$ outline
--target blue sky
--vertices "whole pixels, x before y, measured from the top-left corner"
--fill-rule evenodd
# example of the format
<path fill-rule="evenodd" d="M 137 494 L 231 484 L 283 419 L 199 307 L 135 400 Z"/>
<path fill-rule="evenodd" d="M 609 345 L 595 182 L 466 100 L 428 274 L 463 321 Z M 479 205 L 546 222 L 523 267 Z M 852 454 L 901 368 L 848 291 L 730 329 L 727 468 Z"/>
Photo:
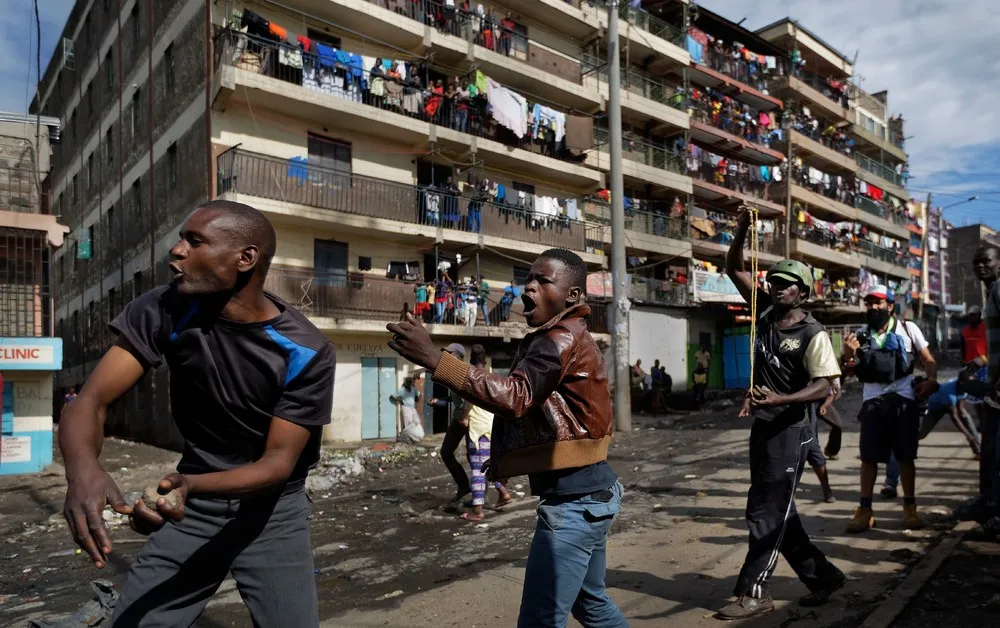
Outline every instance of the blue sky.
<path fill-rule="evenodd" d="M 754 29 L 790 15 L 849 58 L 858 53 L 855 74 L 863 89 L 870 92 L 888 89 L 890 111 L 904 114 L 911 175 L 911 195 L 922 200 L 933 191 L 936 206 L 946 206 L 978 193 L 981 199 L 946 210 L 946 218 L 957 225 L 982 222 L 1000 230 L 1000 105 L 1000 70 L 995 41 L 1000 34 L 1000 3 L 996 0 L 967 0 L 959 4 L 945 0 L 760 0 L 702 0 L 702 5 L 735 21 L 745 18 L 744 26 Z M 34 19 L 31 0 L 4 0 L 5 18 L 0 24 L 0 111 L 25 112 L 34 92 L 35 50 Z M 57 43 L 74 0 L 39 0 L 43 72 Z"/>

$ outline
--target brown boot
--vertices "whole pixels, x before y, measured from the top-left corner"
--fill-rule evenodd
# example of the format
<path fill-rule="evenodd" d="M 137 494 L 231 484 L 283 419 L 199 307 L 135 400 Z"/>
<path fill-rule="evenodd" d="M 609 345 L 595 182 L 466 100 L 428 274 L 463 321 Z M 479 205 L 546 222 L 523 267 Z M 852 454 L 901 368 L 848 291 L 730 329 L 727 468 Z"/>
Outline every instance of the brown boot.
<path fill-rule="evenodd" d="M 769 596 L 765 598 L 754 598 L 743 595 L 736 601 L 729 604 L 717 612 L 715 618 L 723 620 L 733 620 L 744 619 L 764 614 L 773 611 L 775 607 L 772 598 Z"/>
<path fill-rule="evenodd" d="M 852 519 L 848 524 L 846 531 L 851 534 L 856 534 L 864 532 L 876 526 L 876 522 L 871 508 L 859 506 L 856 510 Z"/>
<path fill-rule="evenodd" d="M 917 513 L 917 507 L 914 503 L 910 505 L 904 505 L 904 515 L 903 522 L 904 528 L 912 530 L 919 530 L 926 526 Z"/>

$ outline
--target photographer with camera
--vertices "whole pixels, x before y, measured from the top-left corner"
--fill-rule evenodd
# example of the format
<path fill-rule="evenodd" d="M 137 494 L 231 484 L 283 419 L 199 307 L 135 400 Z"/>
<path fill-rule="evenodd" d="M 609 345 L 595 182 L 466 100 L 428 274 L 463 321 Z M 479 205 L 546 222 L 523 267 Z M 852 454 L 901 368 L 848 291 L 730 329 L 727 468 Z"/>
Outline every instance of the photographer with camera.
<path fill-rule="evenodd" d="M 863 404 L 858 417 L 861 422 L 860 449 L 862 463 L 860 504 L 847 528 L 847 533 L 860 533 L 876 526 L 871 503 L 879 463 L 888 464 L 892 455 L 899 463 L 904 495 L 904 526 L 909 529 L 920 529 L 924 525 L 917 513 L 915 497 L 915 468 L 923 403 L 937 388 L 937 365 L 928 348 L 928 344 L 919 327 L 910 321 L 898 320 L 893 316 L 894 295 L 885 285 L 878 285 L 866 294 L 867 327 L 858 334 L 847 334 L 844 340 L 841 364 L 845 374 L 855 374 L 863 384 Z M 917 357 L 923 366 L 925 377 L 917 380 L 912 376 Z"/>

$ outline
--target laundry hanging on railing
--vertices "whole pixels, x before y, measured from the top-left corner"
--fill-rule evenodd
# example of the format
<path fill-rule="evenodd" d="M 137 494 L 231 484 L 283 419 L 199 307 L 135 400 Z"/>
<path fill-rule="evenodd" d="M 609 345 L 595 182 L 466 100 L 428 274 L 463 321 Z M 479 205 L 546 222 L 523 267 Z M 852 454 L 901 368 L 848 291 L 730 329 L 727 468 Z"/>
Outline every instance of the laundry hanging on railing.
<path fill-rule="evenodd" d="M 528 112 L 526 98 L 506 88 L 487 76 L 487 97 L 492 109 L 493 118 L 502 126 L 510 130 L 520 139 L 528 133 Z"/>

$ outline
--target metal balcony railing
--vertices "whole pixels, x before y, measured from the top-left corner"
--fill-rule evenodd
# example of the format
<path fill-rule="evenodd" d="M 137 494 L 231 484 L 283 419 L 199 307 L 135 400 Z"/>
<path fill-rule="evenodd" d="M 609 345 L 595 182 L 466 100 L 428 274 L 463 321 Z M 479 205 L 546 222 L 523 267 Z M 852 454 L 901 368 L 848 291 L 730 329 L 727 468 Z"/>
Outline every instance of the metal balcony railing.
<path fill-rule="evenodd" d="M 671 306 L 688 306 L 691 302 L 687 284 L 681 284 L 668 280 L 663 280 L 644 277 L 630 273 L 629 297 L 636 300 Z"/>
<path fill-rule="evenodd" d="M 871 173 L 888 182 L 901 187 L 905 186 L 905 180 L 903 176 L 899 174 L 891 167 L 876 161 L 866 156 L 859 153 L 854 153 L 855 160 L 861 168 Z"/>
<path fill-rule="evenodd" d="M 516 196 L 504 204 L 429 187 L 402 184 L 333 170 L 294 160 L 285 160 L 232 148 L 217 158 L 218 194 L 230 192 L 348 213 L 505 238 L 548 246 L 584 251 L 586 230 L 583 222 L 565 217 L 538 213 L 533 208 L 516 204 Z"/>
<path fill-rule="evenodd" d="M 764 180 L 762 176 L 756 176 L 753 171 L 760 173 L 760 166 L 749 164 L 730 159 L 723 159 L 719 156 L 702 149 L 698 152 L 698 157 L 690 160 L 687 165 L 687 175 L 695 179 L 703 181 L 763 200 L 782 203 L 783 199 L 775 199 L 771 198 L 770 188 L 773 183 Z M 727 165 L 731 163 L 736 165 L 735 172 Z M 713 162 L 713 156 L 721 161 Z M 723 167 L 724 160 L 726 168 Z"/>
<path fill-rule="evenodd" d="M 624 208 L 625 229 L 642 233 L 681 240 L 686 239 L 687 221 L 683 216 L 677 217 L 672 217 L 665 211 L 650 210 L 640 206 L 647 201 L 633 201 L 633 206 Z M 609 203 L 593 198 L 584 200 L 581 204 L 583 215 L 586 219 L 602 225 L 610 225 L 611 209 Z"/>
<path fill-rule="evenodd" d="M 682 111 L 686 108 L 686 99 L 680 85 L 667 82 L 656 76 L 622 63 L 620 78 L 622 88 L 629 92 Z M 603 82 L 608 82 L 608 73 L 607 62 L 594 55 L 585 54 L 581 55 L 581 73 L 584 77 L 595 72 Z"/>
<path fill-rule="evenodd" d="M 33 167 L 15 167 L 0 167 L 0 211 L 10 211 L 24 213 L 40 213 L 42 209 L 42 202 L 41 181 L 45 176 Z"/>
<path fill-rule="evenodd" d="M 850 104 L 850 94 L 853 86 L 848 82 L 841 82 L 845 89 L 839 90 L 832 86 L 828 80 L 814 72 L 802 68 L 794 69 L 793 76 L 822 94 L 841 108 L 848 109 Z"/>
<path fill-rule="evenodd" d="M 759 117 L 759 111 L 739 102 L 730 100 L 722 104 L 721 108 L 717 111 L 713 106 L 713 99 L 705 92 L 701 100 L 687 98 L 688 104 L 693 111 L 692 116 L 694 120 L 709 125 L 753 143 L 766 147 L 770 145 L 771 132 L 757 124 Z"/>
<path fill-rule="evenodd" d="M 695 243 L 706 242 L 728 246 L 732 241 L 735 229 L 735 224 L 721 228 L 717 225 L 717 231 L 715 236 L 707 237 L 694 229 L 690 229 L 690 242 Z M 785 245 L 783 232 L 776 231 L 768 234 L 759 234 L 758 244 L 761 252 L 783 257 Z M 751 246 L 749 234 L 743 248 L 749 251 Z"/>
<path fill-rule="evenodd" d="M 448 127 L 456 131 L 495 141 L 513 147 L 578 164 L 585 158 L 572 155 L 565 145 L 542 133 L 536 134 L 530 124 L 522 137 L 495 122 L 488 112 L 488 102 L 484 94 L 465 99 L 449 94 L 439 80 L 431 78 L 441 72 L 431 72 L 429 67 L 413 69 L 405 79 L 392 69 L 351 68 L 332 56 L 308 53 L 292 46 L 259 39 L 237 31 L 227 30 L 219 34 L 218 62 L 249 72 L 266 76 L 333 96 L 432 124 Z M 289 56 L 301 57 L 302 69 L 278 61 Z"/>
<path fill-rule="evenodd" d="M 433 27 L 441 32 L 473 42 L 479 46 L 507 56 L 514 57 L 526 61 L 528 57 L 528 38 L 526 34 L 503 25 L 504 16 L 500 14 L 499 9 L 497 14 L 463 10 L 455 3 L 449 4 L 440 0 L 366 0 L 370 3 L 389 9 L 397 14 Z"/>
<path fill-rule="evenodd" d="M 665 145 L 656 145 L 634 133 L 625 131 L 622 138 L 622 158 L 652 167 L 677 173 L 683 173 L 683 154 Z M 599 149 L 606 151 L 610 139 L 610 135 L 607 129 L 595 126 L 594 132 L 595 144 Z"/>
<path fill-rule="evenodd" d="M 734 58 L 728 48 L 722 51 L 717 50 L 710 46 L 705 46 L 703 58 L 703 63 L 708 67 L 762 92 L 767 91 L 767 75 L 761 72 L 759 64 L 750 62 L 743 58 Z"/>
<path fill-rule="evenodd" d="M 53 335 L 52 314 L 52 291 L 50 279 L 50 249 L 45 232 L 8 228 L 0 228 L 0 337 L 47 337 Z"/>
<path fill-rule="evenodd" d="M 904 226 L 908 223 L 907 219 L 900 209 L 898 210 L 886 204 L 880 204 L 861 194 L 854 195 L 854 205 L 856 208 L 899 225 Z"/>
<path fill-rule="evenodd" d="M 510 324 L 526 326 L 521 302 L 504 296 L 503 290 L 480 291 L 451 286 L 446 292 L 446 300 L 440 304 L 432 303 L 420 305 L 416 304 L 416 288 L 427 283 L 383 278 L 372 274 L 356 272 L 335 272 L 311 269 L 272 268 L 268 275 L 265 288 L 309 316 L 342 320 L 364 320 L 382 323 L 400 320 L 406 311 L 412 312 L 428 324 L 460 325 L 472 328 Z M 601 305 L 595 305 L 590 320 L 589 330 L 596 333 L 607 333 L 606 315 Z M 476 318 L 470 322 L 469 310 L 462 306 L 466 295 L 473 297 L 476 304 Z"/>
<path fill-rule="evenodd" d="M 832 231 L 825 229 L 812 228 L 804 226 L 798 226 L 793 229 L 793 237 L 845 254 L 854 254 L 867 256 L 899 267 L 906 268 L 908 262 L 903 248 L 895 249 L 885 248 L 865 239 L 849 240 Z"/>
<path fill-rule="evenodd" d="M 908 267 L 907 251 L 902 247 L 894 249 L 883 247 L 867 240 L 860 240 L 854 244 L 857 251 L 866 256 L 904 268 Z"/>
<path fill-rule="evenodd" d="M 683 47 L 686 35 L 681 27 L 671 24 L 660 18 L 642 9 L 629 7 L 627 1 L 620 1 L 618 5 L 620 19 L 624 20 L 633 26 L 676 45 Z M 587 0 L 591 5 L 601 8 L 608 8 L 608 0 Z"/>

